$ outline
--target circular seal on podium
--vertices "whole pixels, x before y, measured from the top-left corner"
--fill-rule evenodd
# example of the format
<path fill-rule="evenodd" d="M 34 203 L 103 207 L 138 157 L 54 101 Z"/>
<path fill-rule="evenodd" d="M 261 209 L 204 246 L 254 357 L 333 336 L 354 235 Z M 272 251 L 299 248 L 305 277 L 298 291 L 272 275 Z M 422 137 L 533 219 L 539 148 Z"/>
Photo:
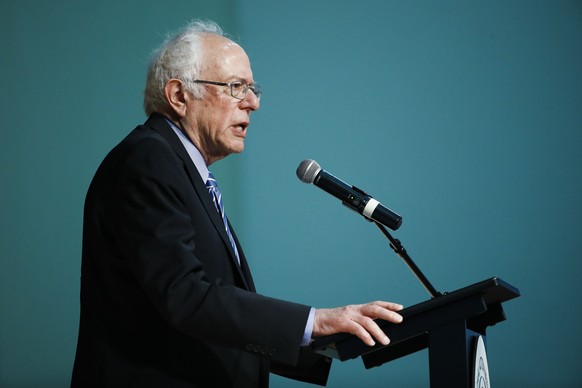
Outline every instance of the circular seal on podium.
<path fill-rule="evenodd" d="M 485 345 L 482 336 L 478 336 L 475 341 L 474 364 L 473 380 L 474 382 L 473 386 L 476 388 L 490 388 L 490 383 L 488 366 Z"/>

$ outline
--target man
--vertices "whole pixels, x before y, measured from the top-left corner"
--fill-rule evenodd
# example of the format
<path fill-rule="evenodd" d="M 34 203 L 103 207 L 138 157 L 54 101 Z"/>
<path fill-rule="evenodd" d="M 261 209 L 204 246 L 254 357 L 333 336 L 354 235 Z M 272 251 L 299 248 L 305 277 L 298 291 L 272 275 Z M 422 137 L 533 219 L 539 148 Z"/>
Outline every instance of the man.
<path fill-rule="evenodd" d="M 328 359 L 310 352 L 307 346 L 311 338 L 341 332 L 353 333 L 370 345 L 376 340 L 385 345 L 389 341 L 373 320 L 379 318 L 400 323 L 399 305 L 383 301 L 332 309 L 317 309 L 257 294 L 243 250 L 225 216 L 221 197 L 208 166 L 232 153 L 242 152 L 251 112 L 259 109 L 260 88 L 254 81 L 248 57 L 241 47 L 225 37 L 219 27 L 212 23 L 194 22 L 155 53 L 148 72 L 144 106 L 149 119 L 133 131 L 109 153 L 96 173 L 87 194 L 84 217 L 80 331 L 71 387 L 175 387 L 267 387 L 269 371 L 312 383 L 325 384 L 330 366 Z"/>

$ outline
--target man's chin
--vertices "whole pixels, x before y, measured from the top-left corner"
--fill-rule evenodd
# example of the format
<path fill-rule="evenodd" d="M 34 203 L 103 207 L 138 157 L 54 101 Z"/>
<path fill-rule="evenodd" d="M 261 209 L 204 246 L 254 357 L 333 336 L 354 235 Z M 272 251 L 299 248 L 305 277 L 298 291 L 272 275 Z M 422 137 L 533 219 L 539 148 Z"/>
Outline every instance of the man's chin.
<path fill-rule="evenodd" d="M 240 141 L 242 142 L 233 145 L 233 147 L 231 147 L 231 153 L 241 153 L 243 152 L 245 147 L 244 142 L 245 141 Z"/>

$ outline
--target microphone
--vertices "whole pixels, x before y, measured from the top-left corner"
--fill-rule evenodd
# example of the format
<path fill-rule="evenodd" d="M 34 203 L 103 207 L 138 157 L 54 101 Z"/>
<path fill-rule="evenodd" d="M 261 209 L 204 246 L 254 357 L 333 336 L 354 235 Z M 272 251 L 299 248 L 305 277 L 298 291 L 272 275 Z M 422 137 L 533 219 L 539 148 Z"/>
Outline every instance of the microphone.
<path fill-rule="evenodd" d="M 316 161 L 308 159 L 301 162 L 298 167 L 296 173 L 298 177 L 302 182 L 315 185 L 332 195 L 341 200 L 344 205 L 362 215 L 370 221 L 375 221 L 393 230 L 397 230 L 400 226 L 402 222 L 402 217 L 379 203 L 379 202 L 357 187 L 349 185 L 322 169 Z"/>

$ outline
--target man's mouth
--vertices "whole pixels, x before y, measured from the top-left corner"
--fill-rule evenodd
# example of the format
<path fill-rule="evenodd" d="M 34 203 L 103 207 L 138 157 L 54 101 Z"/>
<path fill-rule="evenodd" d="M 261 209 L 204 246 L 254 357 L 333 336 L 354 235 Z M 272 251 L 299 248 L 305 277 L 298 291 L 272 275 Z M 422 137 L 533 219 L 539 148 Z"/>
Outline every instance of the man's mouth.
<path fill-rule="evenodd" d="M 243 134 L 245 133 L 248 126 L 248 123 L 240 123 L 234 126 L 235 130 L 235 132 Z"/>

